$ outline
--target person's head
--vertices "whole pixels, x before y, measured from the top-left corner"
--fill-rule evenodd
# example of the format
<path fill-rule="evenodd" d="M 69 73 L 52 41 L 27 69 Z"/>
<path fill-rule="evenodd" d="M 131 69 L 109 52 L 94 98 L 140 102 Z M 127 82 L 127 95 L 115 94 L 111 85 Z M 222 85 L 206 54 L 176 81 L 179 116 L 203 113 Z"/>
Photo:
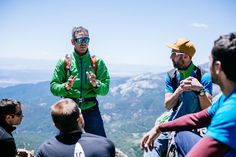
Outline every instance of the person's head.
<path fill-rule="evenodd" d="M 172 49 L 170 59 L 172 60 L 173 64 L 174 67 L 177 68 L 183 69 L 187 67 L 191 62 L 192 57 L 194 56 L 195 52 L 196 51 L 194 46 L 192 42 L 188 39 L 184 38 L 180 38 L 173 44 L 167 45 L 168 47 Z"/>
<path fill-rule="evenodd" d="M 7 123 L 7 124 L 12 126 L 15 125 L 19 125 L 21 123 L 23 116 L 24 116 L 22 111 L 21 108 L 21 103 L 18 101 L 11 99 L 1 99 L 0 102 L 0 122 L 3 123 Z"/>
<path fill-rule="evenodd" d="M 77 105 L 72 99 L 66 98 L 67 99 L 63 99 L 55 103 L 51 108 L 51 113 L 52 119 L 56 127 L 62 132 L 68 133 L 73 131 L 80 130 L 82 131 L 84 124 L 84 120 L 82 116 L 81 111 Z"/>
<path fill-rule="evenodd" d="M 89 33 L 87 29 L 81 26 L 77 26 L 79 27 L 74 27 L 72 30 L 72 37 L 71 41 L 74 46 L 75 51 L 81 55 L 85 54 L 87 52 L 90 39 L 89 37 Z"/>
<path fill-rule="evenodd" d="M 231 33 L 229 34 L 220 36 L 214 43 L 214 45 L 211 52 L 210 59 L 210 69 L 212 77 L 212 82 L 214 83 L 221 84 L 220 75 L 223 72 L 227 79 L 231 81 L 236 83 L 236 72 L 235 74 L 236 65 L 235 60 L 236 62 L 236 33 Z"/>

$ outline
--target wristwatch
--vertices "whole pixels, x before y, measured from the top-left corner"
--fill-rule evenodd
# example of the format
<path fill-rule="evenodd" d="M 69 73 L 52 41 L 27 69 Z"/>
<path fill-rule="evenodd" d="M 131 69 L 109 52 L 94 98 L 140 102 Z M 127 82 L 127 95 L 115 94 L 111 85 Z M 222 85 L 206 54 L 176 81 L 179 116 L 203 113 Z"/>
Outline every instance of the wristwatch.
<path fill-rule="evenodd" d="M 201 89 L 198 93 L 199 96 L 204 96 L 205 94 L 205 90 L 203 89 Z"/>

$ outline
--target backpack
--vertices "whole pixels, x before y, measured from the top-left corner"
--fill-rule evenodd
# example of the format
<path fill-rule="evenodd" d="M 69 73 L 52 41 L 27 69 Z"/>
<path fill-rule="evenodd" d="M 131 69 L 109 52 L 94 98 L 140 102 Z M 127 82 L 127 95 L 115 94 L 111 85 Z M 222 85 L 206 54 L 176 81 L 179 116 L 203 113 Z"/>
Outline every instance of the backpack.
<path fill-rule="evenodd" d="M 69 76 L 71 73 L 70 65 L 71 61 L 71 54 L 66 54 L 65 57 L 65 66 L 64 68 L 66 75 L 69 71 Z M 90 56 L 91 63 L 93 68 L 96 74 L 97 68 L 96 59 L 95 55 L 91 55 L 93 56 Z"/>
<path fill-rule="evenodd" d="M 178 86 L 177 73 L 177 69 L 170 69 L 172 70 L 168 71 L 168 75 L 169 77 L 174 91 L 176 90 Z M 201 82 L 201 79 L 204 73 L 206 73 L 206 71 L 200 67 L 199 66 L 195 66 L 194 68 L 194 72 L 196 75 L 197 80 L 200 82 Z M 175 104 L 175 108 L 174 106 L 173 110 L 177 110 L 178 107 L 180 103 L 179 99 L 176 106 Z"/>

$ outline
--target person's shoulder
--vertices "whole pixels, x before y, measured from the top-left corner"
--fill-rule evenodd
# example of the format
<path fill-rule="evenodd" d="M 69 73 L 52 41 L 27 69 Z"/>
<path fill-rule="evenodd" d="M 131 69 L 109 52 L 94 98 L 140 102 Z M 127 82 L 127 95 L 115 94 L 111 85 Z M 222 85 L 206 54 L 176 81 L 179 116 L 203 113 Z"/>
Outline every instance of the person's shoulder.
<path fill-rule="evenodd" d="M 114 145 L 112 141 L 107 138 L 97 135 L 88 133 L 83 133 L 81 138 L 83 139 L 90 140 L 91 143 L 92 141 L 95 142 L 100 142 L 107 143 L 113 145 Z"/>
<path fill-rule="evenodd" d="M 100 57 L 96 55 L 91 55 L 91 58 L 95 58 L 95 59 L 97 63 L 104 62 L 104 60 Z"/>
<path fill-rule="evenodd" d="M 206 73 L 203 73 L 201 80 L 204 81 L 210 81 L 211 83 L 211 74 L 208 72 L 204 72 Z"/>
<path fill-rule="evenodd" d="M 81 135 L 83 139 L 84 138 L 86 137 L 87 138 L 102 139 L 106 139 L 106 138 L 101 136 L 89 133 L 84 133 Z"/>
<path fill-rule="evenodd" d="M 6 131 L 3 127 L 0 126 L 0 139 L 3 140 L 8 140 L 6 139 L 10 140 L 14 140 L 14 138 L 8 133 Z"/>
<path fill-rule="evenodd" d="M 46 146 L 47 148 L 47 145 L 51 145 L 55 144 L 57 140 L 55 139 L 57 138 L 53 137 L 51 138 L 46 140 L 39 146 L 41 147 L 45 147 Z"/>

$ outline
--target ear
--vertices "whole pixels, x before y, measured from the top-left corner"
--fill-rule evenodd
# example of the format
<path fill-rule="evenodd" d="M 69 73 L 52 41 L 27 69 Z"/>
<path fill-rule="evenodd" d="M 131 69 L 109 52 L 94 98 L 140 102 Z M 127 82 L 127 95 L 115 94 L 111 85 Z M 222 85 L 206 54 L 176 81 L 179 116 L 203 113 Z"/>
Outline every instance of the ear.
<path fill-rule="evenodd" d="M 75 45 L 75 42 L 72 38 L 71 41 L 72 45 Z"/>
<path fill-rule="evenodd" d="M 77 119 L 79 126 L 81 129 L 84 128 L 85 122 L 84 123 L 84 119 L 81 113 L 78 119 Z"/>
<path fill-rule="evenodd" d="M 183 57 L 186 61 L 186 59 L 191 59 L 191 57 L 184 53 L 183 56 Z"/>
<path fill-rule="evenodd" d="M 214 69 L 216 74 L 219 75 L 222 70 L 221 63 L 220 61 L 215 61 L 214 65 Z"/>
<path fill-rule="evenodd" d="M 12 122 L 11 121 L 14 117 L 14 115 L 6 115 L 5 118 L 5 120 L 8 124 Z"/>

